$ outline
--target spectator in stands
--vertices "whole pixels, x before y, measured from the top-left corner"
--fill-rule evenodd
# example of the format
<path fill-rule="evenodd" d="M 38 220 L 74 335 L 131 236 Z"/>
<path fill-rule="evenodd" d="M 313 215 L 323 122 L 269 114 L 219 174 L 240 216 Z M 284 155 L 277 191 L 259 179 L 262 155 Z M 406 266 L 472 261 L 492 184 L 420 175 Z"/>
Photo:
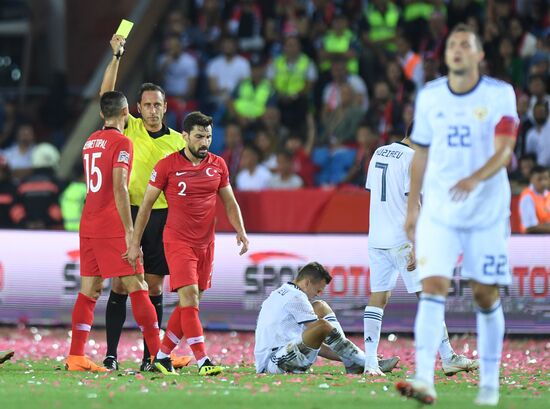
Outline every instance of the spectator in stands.
<path fill-rule="evenodd" d="M 239 47 L 243 52 L 260 52 L 264 46 L 264 40 L 262 36 L 263 28 L 263 20 L 261 10 L 256 1 L 250 0 L 240 0 L 234 7 L 228 25 L 229 32 L 238 39 Z"/>
<path fill-rule="evenodd" d="M 361 22 L 361 30 L 364 43 L 370 46 L 378 49 L 392 52 L 396 51 L 395 39 L 398 25 L 401 15 L 401 13 L 395 2 L 386 0 L 371 0 L 364 11 L 364 17 Z"/>
<path fill-rule="evenodd" d="M 10 146 L 16 141 L 16 133 L 21 121 L 21 119 L 16 106 L 16 102 L 13 100 L 7 100 L 0 104 L 0 150 Z"/>
<path fill-rule="evenodd" d="M 323 119 L 323 132 L 319 142 L 323 144 L 329 144 L 333 146 L 345 144 L 349 144 L 354 141 L 357 129 L 362 119 L 364 114 L 360 106 L 356 103 L 357 99 L 354 91 L 350 84 L 345 83 L 340 85 L 340 104 L 333 110 L 328 112 L 324 112 Z"/>
<path fill-rule="evenodd" d="M 470 17 L 478 18 L 484 14 L 483 6 L 478 2 L 474 0 L 455 0 L 448 2 L 447 11 L 448 19 L 447 23 L 450 28 L 454 27 L 457 24 L 463 22 L 468 21 Z"/>
<path fill-rule="evenodd" d="M 547 168 L 540 166 L 535 166 L 531 171 L 530 184 L 521 194 L 519 204 L 519 210 L 521 225 L 521 232 L 531 234 L 539 233 L 540 234 L 550 234 L 550 193 L 548 190 L 550 186 L 550 174 Z"/>
<path fill-rule="evenodd" d="M 7 159 L 2 155 L 0 155 L 0 228 L 11 228 L 15 226 L 12 217 L 12 210 L 15 204 L 16 198 L 16 188 L 11 179 L 10 168 L 9 170 Z"/>
<path fill-rule="evenodd" d="M 536 155 L 532 154 L 525 154 L 518 159 L 518 164 L 516 170 L 510 173 L 509 177 L 513 194 L 520 194 L 523 189 L 529 185 L 531 171 L 537 164 L 536 159 Z"/>
<path fill-rule="evenodd" d="M 527 132 L 526 141 L 526 152 L 536 154 L 538 164 L 542 166 L 549 167 L 550 165 L 550 121 L 548 120 L 549 112 L 548 103 L 542 100 L 535 104 L 533 112 L 535 125 Z"/>
<path fill-rule="evenodd" d="M 32 163 L 33 169 L 31 174 L 22 180 L 18 188 L 18 194 L 16 215 L 16 222 L 19 227 L 30 229 L 49 229 L 62 227 L 62 217 L 58 202 L 60 188 L 60 184 L 55 176 L 55 171 L 58 165 L 60 157 L 59 151 L 52 145 L 47 143 L 41 143 L 34 148 L 32 154 Z"/>
<path fill-rule="evenodd" d="M 358 128 L 356 134 L 356 138 L 357 148 L 354 163 L 347 175 L 343 180 L 342 183 L 349 183 L 364 188 L 365 186 L 367 170 L 374 151 L 379 147 L 379 139 L 377 134 L 373 130 L 370 124 L 363 122 Z"/>
<path fill-rule="evenodd" d="M 537 39 L 534 35 L 524 29 L 522 21 L 517 17 L 511 17 L 509 24 L 509 34 L 513 42 L 516 53 L 520 58 L 525 59 L 532 57 L 535 53 L 536 49 Z"/>
<path fill-rule="evenodd" d="M 316 130 L 313 116 L 311 113 L 306 116 L 307 130 L 307 135 L 304 142 L 304 137 L 298 131 L 294 130 L 291 131 L 285 143 L 285 149 L 289 151 L 293 156 L 293 171 L 300 176 L 307 187 L 314 185 L 315 175 L 318 169 L 311 159 L 312 150 L 315 143 Z"/>
<path fill-rule="evenodd" d="M 349 28 L 349 22 L 345 15 L 338 13 L 334 19 L 331 28 L 322 39 L 321 47 L 319 51 L 319 66 L 322 73 L 330 70 L 332 63 L 335 59 L 344 59 L 347 64 L 348 71 L 353 74 L 357 74 L 359 70 L 357 55 L 358 55 L 358 44 L 354 34 Z"/>
<path fill-rule="evenodd" d="M 385 71 L 386 81 L 390 88 L 395 100 L 400 103 L 404 103 L 410 101 L 412 101 L 416 91 L 416 86 L 413 81 L 405 77 L 404 71 L 398 59 L 391 59 L 387 62 Z"/>
<path fill-rule="evenodd" d="M 520 57 L 517 56 L 515 51 L 513 42 L 510 37 L 500 37 L 498 48 L 498 53 L 492 60 L 494 65 L 491 71 L 494 76 L 507 82 L 511 83 L 514 87 L 519 87 L 523 85 L 524 77 L 524 70 L 523 68 L 524 64 Z"/>
<path fill-rule="evenodd" d="M 261 154 L 262 160 L 261 164 L 268 168 L 272 172 L 276 170 L 277 166 L 277 158 L 275 152 L 277 145 L 276 136 L 269 134 L 267 130 L 262 127 L 257 130 L 256 135 L 253 142 Z"/>
<path fill-rule="evenodd" d="M 268 104 L 272 104 L 274 92 L 271 83 L 265 76 L 265 68 L 262 60 L 258 58 L 254 58 L 252 65 L 251 77 L 241 81 L 235 90 L 232 97 L 228 102 L 228 108 L 231 119 L 237 121 L 240 125 L 245 133 L 258 127 L 261 118 L 265 113 Z"/>
<path fill-rule="evenodd" d="M 184 49 L 193 48 L 199 44 L 200 40 L 200 33 L 197 27 L 190 24 L 189 20 L 185 17 L 183 11 L 176 9 L 169 12 L 164 23 L 164 37 L 167 38 L 174 36 L 180 39 L 181 45 Z"/>
<path fill-rule="evenodd" d="M 536 123 L 534 116 L 534 108 L 535 104 L 539 101 L 544 101 L 550 107 L 550 95 L 547 93 L 545 76 L 536 74 L 538 75 L 533 75 L 529 78 L 528 89 L 531 96 L 529 102 L 529 107 L 528 116 L 532 123 Z"/>
<path fill-rule="evenodd" d="M 231 121 L 230 123 L 226 124 L 224 136 L 224 149 L 221 156 L 225 161 L 227 165 L 232 183 L 233 183 L 239 169 L 240 165 L 243 146 L 242 131 L 239 125 Z"/>
<path fill-rule="evenodd" d="M 290 152 L 283 150 L 278 152 L 276 156 L 277 160 L 277 165 L 275 173 L 272 175 L 268 185 L 268 189 L 277 189 L 284 190 L 297 189 L 303 187 L 303 181 L 293 170 L 293 156 Z"/>
<path fill-rule="evenodd" d="M 79 226 L 87 191 L 87 188 L 84 174 L 82 170 L 82 166 L 79 161 L 74 168 L 73 173 L 76 177 L 68 185 L 60 196 L 60 206 L 63 219 L 63 223 L 65 231 L 79 231 Z"/>
<path fill-rule="evenodd" d="M 303 124 L 303 119 L 306 115 L 308 110 L 310 92 L 317 78 L 317 71 L 314 64 L 308 56 L 301 52 L 301 48 L 299 40 L 296 36 L 287 36 L 284 41 L 283 54 L 274 59 L 268 70 L 267 77 L 273 81 L 278 106 L 281 112 L 281 120 L 283 124 L 289 128 L 300 128 Z"/>
<path fill-rule="evenodd" d="M 165 40 L 165 52 L 159 58 L 157 66 L 159 74 L 159 79 L 166 93 L 168 110 L 176 114 L 176 123 L 171 125 L 175 128 L 180 128 L 185 114 L 190 111 L 197 109 L 197 101 L 195 100 L 198 72 L 198 65 L 194 56 L 189 53 L 184 51 L 180 37 L 172 35 Z"/>
<path fill-rule="evenodd" d="M 389 85 L 387 81 L 378 81 L 374 87 L 374 94 L 370 104 L 369 110 L 367 113 L 367 119 L 374 127 L 374 131 L 381 135 L 383 142 L 387 140 L 389 130 L 401 122 L 401 105 L 394 99 Z"/>
<path fill-rule="evenodd" d="M 325 86 L 323 90 L 322 101 L 323 99 L 323 115 L 334 110 L 341 104 L 341 86 L 344 84 L 348 84 L 352 87 L 356 99 L 355 104 L 361 108 L 363 112 L 366 112 L 368 108 L 368 96 L 367 87 L 362 78 L 358 75 L 349 73 L 348 70 L 346 60 L 339 58 L 333 59 L 331 70 L 332 81 Z"/>
<path fill-rule="evenodd" d="M 236 179 L 236 189 L 244 191 L 257 191 L 266 189 L 269 185 L 271 178 L 271 172 L 264 166 L 260 164 L 261 158 L 261 154 L 257 148 L 253 145 L 246 145 L 243 150 L 241 158 L 240 170 Z"/>
<path fill-rule="evenodd" d="M 416 85 L 416 89 L 420 89 L 424 83 L 424 71 L 422 57 L 417 53 L 415 53 L 411 47 L 411 42 L 402 33 L 396 37 L 397 58 L 403 70 L 404 75 L 406 79 L 411 81 Z"/>
<path fill-rule="evenodd" d="M 10 147 L 6 149 L 3 153 L 7 160 L 13 176 L 15 180 L 19 180 L 30 174 L 32 169 L 32 155 L 35 144 L 35 134 L 33 126 L 29 123 L 21 123 L 18 127 L 16 133 L 16 142 Z"/>
<path fill-rule="evenodd" d="M 442 14 L 446 12 L 445 4 L 441 1 L 437 2 L 433 1 L 403 0 L 402 5 L 403 9 L 402 20 L 400 24 L 403 28 L 403 34 L 407 37 L 411 39 L 411 45 L 414 50 L 419 50 L 421 43 L 425 42 L 429 35 L 428 21 L 435 12 Z M 436 6 L 432 3 L 439 3 L 437 11 L 436 10 Z"/>
<path fill-rule="evenodd" d="M 520 119 L 517 139 L 515 149 L 515 153 L 516 157 L 522 156 L 525 152 L 526 144 L 526 135 L 529 130 L 533 125 L 528 115 L 529 107 L 529 96 L 525 93 L 518 95 L 517 100 L 517 109 L 519 120 Z"/>
<path fill-rule="evenodd" d="M 214 52 L 217 48 L 223 31 L 222 4 L 219 0 L 204 0 L 200 9 L 197 14 L 198 16 L 197 20 L 199 33 L 197 45 L 202 54 L 204 54 L 205 60 L 207 60 L 214 56 Z"/>
<path fill-rule="evenodd" d="M 441 76 L 439 69 L 439 62 L 436 58 L 431 55 L 424 56 L 424 83 L 435 80 Z"/>
<path fill-rule="evenodd" d="M 438 11 L 434 11 L 430 16 L 428 26 L 429 31 L 423 42 L 419 46 L 419 51 L 423 56 L 425 58 L 429 57 L 436 61 L 441 62 L 443 59 L 443 55 L 445 47 L 445 44 L 448 33 L 448 27 L 446 21 L 446 16 L 442 13 Z"/>
<path fill-rule="evenodd" d="M 289 129 L 281 123 L 281 114 L 279 108 L 275 106 L 268 106 L 265 113 L 262 118 L 262 126 L 270 136 L 270 138 L 274 138 L 276 144 L 282 143 L 287 137 L 289 133 Z"/>
<path fill-rule="evenodd" d="M 250 65 L 247 59 L 237 54 L 237 47 L 236 40 L 231 37 L 224 37 L 221 42 L 221 47 L 222 55 L 215 58 L 210 61 L 206 70 L 208 79 L 209 91 L 212 102 L 214 102 L 216 111 L 215 120 L 219 120 L 225 110 L 225 105 L 228 101 L 233 91 L 242 80 L 250 77 Z"/>

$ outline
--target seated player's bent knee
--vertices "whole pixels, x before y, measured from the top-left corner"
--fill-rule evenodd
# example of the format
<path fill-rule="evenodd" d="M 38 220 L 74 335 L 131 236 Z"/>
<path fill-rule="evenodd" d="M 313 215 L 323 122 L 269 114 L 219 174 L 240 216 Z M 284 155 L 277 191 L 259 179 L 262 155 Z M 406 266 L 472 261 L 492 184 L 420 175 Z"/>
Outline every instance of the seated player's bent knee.
<path fill-rule="evenodd" d="M 319 318 L 322 318 L 329 314 L 333 313 L 333 312 L 330 306 L 325 301 L 321 300 L 317 300 L 312 302 L 312 304 L 314 311 Z"/>

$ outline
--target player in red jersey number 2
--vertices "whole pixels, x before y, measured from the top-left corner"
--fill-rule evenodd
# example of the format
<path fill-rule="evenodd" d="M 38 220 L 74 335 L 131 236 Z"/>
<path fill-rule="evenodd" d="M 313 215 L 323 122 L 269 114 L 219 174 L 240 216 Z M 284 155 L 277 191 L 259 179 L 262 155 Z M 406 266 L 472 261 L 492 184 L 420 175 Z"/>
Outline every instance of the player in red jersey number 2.
<path fill-rule="evenodd" d="M 220 157 L 208 152 L 212 139 L 212 118 L 199 112 L 190 112 L 184 120 L 182 134 L 186 142 L 185 148 L 166 157 L 158 162 L 153 171 L 135 222 L 135 232 L 128 250 L 128 259 L 131 264 L 135 264 L 141 255 L 139 244 L 153 204 L 162 191 L 165 195 L 168 203 L 168 214 L 163 236 L 164 247 L 170 273 L 171 291 L 178 291 L 179 303 L 170 317 L 162 344 L 154 362 L 155 367 L 164 374 L 175 374 L 170 358 L 170 354 L 184 335 L 199 365 L 199 375 L 218 375 L 223 367 L 212 364 L 205 350 L 203 330 L 199 317 L 199 301 L 203 292 L 211 286 L 214 255 L 214 231 L 217 195 L 219 194 L 224 204 L 228 218 L 237 233 L 237 245 L 241 245 L 240 256 L 246 252 L 249 244 L 239 207 L 234 196 L 229 180 L 229 173 L 225 161 Z"/>
<path fill-rule="evenodd" d="M 93 133 L 84 144 L 82 153 L 87 185 L 87 193 L 80 226 L 81 288 L 73 310 L 72 321 L 72 337 L 69 357 L 66 362 L 66 370 L 104 372 L 106 368 L 97 365 L 84 356 L 85 345 L 93 322 L 96 301 L 101 293 L 103 279 L 108 278 L 119 277 L 130 296 L 134 317 L 142 331 L 149 350 L 156 353 L 160 347 L 159 330 L 155 309 L 148 295 L 147 286 L 144 280 L 143 267 L 139 261 L 131 265 L 121 257 L 126 252 L 133 233 L 128 184 L 132 164 L 133 148 L 132 143 L 122 132 L 128 118 L 128 105 L 125 95 L 116 91 L 103 93 L 100 100 L 101 114 L 105 121 L 104 128 Z"/>

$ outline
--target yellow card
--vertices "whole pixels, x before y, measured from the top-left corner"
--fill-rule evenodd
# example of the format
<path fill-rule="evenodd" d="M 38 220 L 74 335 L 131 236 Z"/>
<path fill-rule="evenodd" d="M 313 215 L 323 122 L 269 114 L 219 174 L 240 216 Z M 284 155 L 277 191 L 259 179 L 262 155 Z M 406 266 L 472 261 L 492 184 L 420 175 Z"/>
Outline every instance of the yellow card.
<path fill-rule="evenodd" d="M 123 19 L 122 20 L 116 32 L 116 35 L 120 35 L 126 39 L 131 31 L 134 24 L 133 22 Z"/>

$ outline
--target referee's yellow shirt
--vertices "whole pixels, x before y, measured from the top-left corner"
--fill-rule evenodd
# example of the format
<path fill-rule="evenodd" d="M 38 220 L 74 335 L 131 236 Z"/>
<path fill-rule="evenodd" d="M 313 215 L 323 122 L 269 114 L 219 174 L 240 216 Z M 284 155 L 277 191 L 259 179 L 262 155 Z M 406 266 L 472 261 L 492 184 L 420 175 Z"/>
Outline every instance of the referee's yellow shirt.
<path fill-rule="evenodd" d="M 145 127 L 141 118 L 137 118 L 130 115 L 128 120 L 128 124 L 123 133 L 133 141 L 133 158 L 132 171 L 130 176 L 129 191 L 131 205 L 140 206 L 142 202 L 150 177 L 152 171 L 157 162 L 173 152 L 178 151 L 184 148 L 185 144 L 181 133 L 175 131 L 163 125 L 161 131 L 150 134 Z M 153 205 L 153 209 L 160 209 L 169 207 L 163 192 Z"/>

